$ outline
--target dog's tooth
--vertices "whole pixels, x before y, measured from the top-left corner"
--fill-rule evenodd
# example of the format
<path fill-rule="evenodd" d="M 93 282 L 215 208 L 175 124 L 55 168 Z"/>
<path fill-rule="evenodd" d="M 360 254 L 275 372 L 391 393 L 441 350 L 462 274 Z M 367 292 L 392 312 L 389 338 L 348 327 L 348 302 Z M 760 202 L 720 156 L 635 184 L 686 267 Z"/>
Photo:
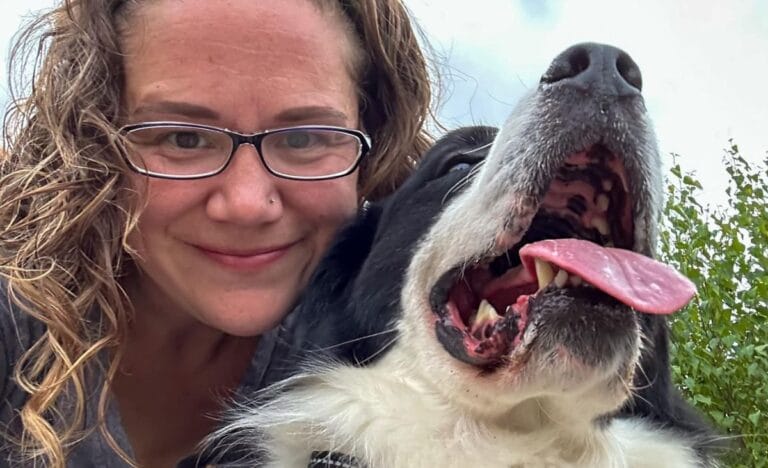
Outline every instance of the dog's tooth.
<path fill-rule="evenodd" d="M 542 289 L 548 285 L 552 281 L 554 277 L 554 273 L 551 265 L 547 262 L 543 260 L 536 258 L 535 261 L 535 267 L 538 283 L 539 288 Z"/>
<path fill-rule="evenodd" d="M 610 234 L 610 228 L 606 219 L 602 217 L 594 217 L 591 221 L 591 226 L 597 229 L 600 234 L 606 236 Z"/>
<path fill-rule="evenodd" d="M 560 288 L 564 287 L 568 280 L 569 275 L 566 271 L 561 269 L 562 270 L 559 270 L 555 276 L 554 281 L 555 285 Z"/>
<path fill-rule="evenodd" d="M 608 209 L 610 204 L 610 200 L 608 196 L 602 193 L 597 196 L 596 203 L 596 207 L 599 212 L 606 212 Z"/>
<path fill-rule="evenodd" d="M 570 275 L 568 279 L 569 279 L 569 284 L 573 286 L 579 286 L 582 284 L 583 280 L 580 276 L 576 275 Z"/>
<path fill-rule="evenodd" d="M 483 299 L 478 307 L 478 311 L 476 316 L 475 323 L 483 323 L 487 321 L 494 321 L 500 318 L 496 310 L 487 300 Z"/>
<path fill-rule="evenodd" d="M 605 192 L 610 192 L 613 186 L 613 181 L 609 179 L 603 179 L 601 183 L 602 187 Z"/>

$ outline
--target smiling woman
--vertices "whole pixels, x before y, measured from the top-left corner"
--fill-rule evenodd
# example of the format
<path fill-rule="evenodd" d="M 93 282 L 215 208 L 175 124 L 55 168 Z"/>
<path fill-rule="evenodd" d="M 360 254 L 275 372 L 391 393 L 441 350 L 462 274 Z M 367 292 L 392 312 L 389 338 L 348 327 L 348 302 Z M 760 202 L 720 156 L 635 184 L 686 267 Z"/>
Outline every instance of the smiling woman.
<path fill-rule="evenodd" d="M 425 63 L 406 11 L 399 0 L 284 0 L 209 2 L 202 0 L 69 0 L 39 19 L 20 35 L 11 61 L 12 73 L 23 74 L 26 63 L 35 63 L 34 78 L 7 116 L 7 158 L 0 171 L 0 418 L 8 442 L 0 451 L 0 466 L 173 466 L 183 459 L 200 464 L 194 448 L 213 429 L 224 399 L 235 392 L 258 389 L 282 377 L 270 364 L 284 352 L 276 330 L 312 274 L 338 228 L 356 213 L 363 198 L 379 198 L 395 189 L 429 142 L 422 126 L 429 114 L 430 86 Z"/>
<path fill-rule="evenodd" d="M 142 274 L 131 281 L 135 304 L 151 301 L 144 309 L 178 311 L 173 315 L 190 316 L 213 328 L 240 336 L 259 335 L 277 323 L 313 270 L 338 226 L 356 212 L 358 175 L 311 183 L 277 178 L 266 168 L 252 144 L 231 149 L 235 156 L 222 174 L 185 183 L 131 174 L 131 185 L 146 193 L 147 201 L 136 229 L 129 234 L 128 243 L 136 252 Z M 198 2 L 180 9 L 174 2 L 151 2 L 137 10 L 132 20 L 143 26 L 124 35 L 125 77 L 122 112 L 126 123 L 173 121 L 215 125 L 245 132 L 308 124 L 335 125 L 346 128 L 361 128 L 356 80 L 359 54 L 339 20 L 304 0 L 290 2 L 285 9 L 284 2 L 236 2 L 225 9 L 211 2 Z M 132 153 L 140 153 L 146 163 L 157 159 L 157 153 L 134 143 Z M 169 102 L 191 103 L 197 107 L 192 117 L 184 108 Z M 193 39 L 199 27 L 207 30 L 204 39 Z M 156 328 L 158 319 L 152 313 L 151 326 Z M 263 312 L 254 316 L 255 303 Z M 195 157 L 185 150 L 185 160 Z M 249 43 L 249 48 L 232 46 Z"/>

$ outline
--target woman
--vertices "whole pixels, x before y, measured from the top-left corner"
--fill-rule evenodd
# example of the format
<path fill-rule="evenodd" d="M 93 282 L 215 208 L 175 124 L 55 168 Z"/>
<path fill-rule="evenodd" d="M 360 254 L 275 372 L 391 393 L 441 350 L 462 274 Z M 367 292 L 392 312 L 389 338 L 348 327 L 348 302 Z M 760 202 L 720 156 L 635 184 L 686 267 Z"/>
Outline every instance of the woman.
<path fill-rule="evenodd" d="M 280 376 L 270 365 L 280 353 L 274 331 L 314 269 L 337 228 L 355 213 L 363 197 L 382 197 L 398 185 L 429 142 L 422 129 L 431 96 L 425 64 L 404 7 L 398 0 L 235 0 L 212 2 L 205 0 L 70 0 L 32 25 L 19 39 L 11 64 L 16 73 L 32 62 L 34 77 L 29 96 L 6 116 L 7 158 L 0 173 L 0 281 L 4 282 L 0 299 L 0 414 L 8 441 L 0 464 L 61 466 L 172 466 L 193 454 L 196 446 L 216 424 L 212 417 L 234 391 L 259 389 Z"/>

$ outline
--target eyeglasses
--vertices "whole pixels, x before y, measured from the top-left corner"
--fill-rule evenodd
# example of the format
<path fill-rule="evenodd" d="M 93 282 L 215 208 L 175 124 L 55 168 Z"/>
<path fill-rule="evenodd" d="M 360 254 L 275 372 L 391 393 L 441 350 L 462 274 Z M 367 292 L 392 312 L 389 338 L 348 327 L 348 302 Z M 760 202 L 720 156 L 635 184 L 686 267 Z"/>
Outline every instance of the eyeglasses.
<path fill-rule="evenodd" d="M 371 142 L 369 136 L 357 130 L 330 126 L 300 126 L 270 130 L 252 134 L 243 134 L 220 128 L 205 125 L 171 122 L 147 122 L 125 126 L 120 130 L 132 145 L 126 157 L 132 169 L 147 176 L 170 179 L 197 179 L 217 175 L 225 169 L 241 144 L 248 143 L 254 146 L 268 172 L 278 177 L 296 180 L 324 180 L 346 176 L 355 170 L 363 156 L 371 150 Z"/>

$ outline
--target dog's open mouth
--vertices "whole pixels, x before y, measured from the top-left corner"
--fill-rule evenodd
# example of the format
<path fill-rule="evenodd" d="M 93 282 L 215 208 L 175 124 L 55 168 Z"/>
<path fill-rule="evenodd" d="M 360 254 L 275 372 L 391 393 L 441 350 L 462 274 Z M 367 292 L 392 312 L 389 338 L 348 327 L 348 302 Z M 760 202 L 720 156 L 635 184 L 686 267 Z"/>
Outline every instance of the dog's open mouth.
<path fill-rule="evenodd" d="M 682 308 L 696 292 L 691 282 L 669 267 L 631 250 L 634 244 L 632 208 L 625 171 L 619 158 L 599 144 L 587 151 L 570 156 L 556 174 L 523 238 L 501 255 L 484 259 L 468 267 L 456 267 L 442 276 L 431 292 L 431 306 L 438 319 L 437 337 L 454 357 L 471 364 L 485 367 L 497 365 L 516 351 L 523 352 L 531 338 L 525 333 L 532 321 L 528 305 L 529 299 L 559 288 L 591 288 L 597 294 L 604 293 L 640 312 L 667 314 Z"/>

